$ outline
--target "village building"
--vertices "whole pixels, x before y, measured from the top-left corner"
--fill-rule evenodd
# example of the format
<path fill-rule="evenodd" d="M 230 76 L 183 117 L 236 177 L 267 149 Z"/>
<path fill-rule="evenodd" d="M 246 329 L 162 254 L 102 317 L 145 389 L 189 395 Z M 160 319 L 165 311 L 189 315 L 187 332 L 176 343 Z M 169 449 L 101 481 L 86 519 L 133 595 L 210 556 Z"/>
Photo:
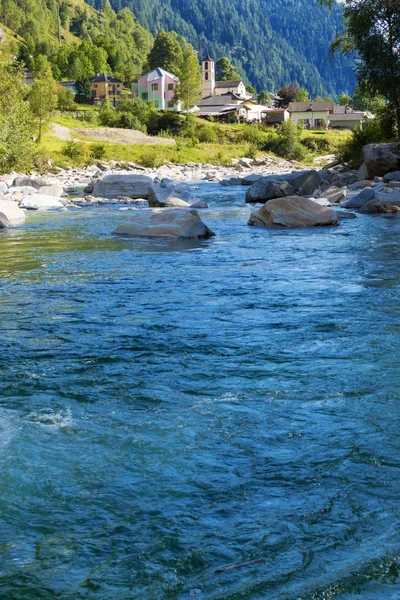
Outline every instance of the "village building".
<path fill-rule="evenodd" d="M 103 73 L 99 73 L 90 79 L 90 84 L 92 103 L 95 104 L 100 104 L 107 98 L 112 106 L 114 106 L 122 100 L 122 81 L 112 76 Z"/>
<path fill-rule="evenodd" d="M 76 80 L 66 80 L 64 81 L 59 81 L 58 84 L 60 86 L 67 90 L 68 90 L 72 91 L 75 96 L 77 94 L 76 85 Z"/>
<path fill-rule="evenodd" d="M 139 98 L 145 102 L 153 102 L 156 109 L 163 110 L 170 110 L 181 111 L 180 102 L 175 99 L 177 86 L 179 85 L 179 78 L 173 74 L 168 72 L 161 68 L 157 68 L 141 77 L 137 81 L 132 83 L 132 95 Z"/>
<path fill-rule="evenodd" d="M 353 129 L 357 126 L 361 126 L 365 119 L 365 113 L 354 111 L 351 107 L 338 105 L 331 101 L 308 101 L 306 102 L 290 102 L 288 108 L 291 118 L 296 124 L 303 123 L 306 129 L 325 129 L 330 128 Z"/>
<path fill-rule="evenodd" d="M 270 125 L 277 125 L 282 123 L 290 119 L 290 114 L 288 110 L 284 109 L 269 107 L 264 107 L 263 122 Z"/>

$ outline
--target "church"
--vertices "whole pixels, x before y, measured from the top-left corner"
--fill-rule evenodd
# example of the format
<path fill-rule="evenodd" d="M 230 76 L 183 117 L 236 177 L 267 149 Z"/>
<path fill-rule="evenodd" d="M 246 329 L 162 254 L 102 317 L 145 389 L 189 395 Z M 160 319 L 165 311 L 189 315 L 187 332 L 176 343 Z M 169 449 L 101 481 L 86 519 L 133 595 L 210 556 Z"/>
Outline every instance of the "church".
<path fill-rule="evenodd" d="M 220 81 L 215 81 L 215 61 L 208 55 L 202 62 L 203 99 L 212 96 L 220 96 L 224 94 L 231 93 L 244 99 L 244 100 L 249 99 L 251 95 L 247 94 L 245 85 L 242 80 Z"/>

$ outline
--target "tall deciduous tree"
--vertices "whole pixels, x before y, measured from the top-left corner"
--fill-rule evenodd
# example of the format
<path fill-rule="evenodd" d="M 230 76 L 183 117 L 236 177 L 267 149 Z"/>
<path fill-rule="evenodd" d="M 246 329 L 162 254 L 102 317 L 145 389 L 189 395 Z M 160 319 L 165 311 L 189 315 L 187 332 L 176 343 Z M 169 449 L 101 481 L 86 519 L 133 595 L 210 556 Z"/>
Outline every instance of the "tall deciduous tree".
<path fill-rule="evenodd" d="M 41 141 L 43 126 L 47 119 L 55 109 L 58 101 L 57 90 L 57 85 L 53 77 L 50 64 L 45 56 L 40 56 L 36 59 L 35 72 L 37 79 L 31 86 L 29 94 L 29 103 L 37 124 L 38 133 L 36 141 L 39 142 Z"/>
<path fill-rule="evenodd" d="M 183 108 L 187 110 L 196 104 L 197 101 L 201 98 L 202 90 L 202 77 L 197 53 L 190 44 L 185 44 L 183 51 L 183 64 L 180 73 L 180 81 L 176 95 L 180 100 Z"/>
<path fill-rule="evenodd" d="M 345 29 L 344 34 L 338 37 L 333 46 L 333 50 L 340 48 L 345 52 L 356 50 L 362 60 L 358 68 L 358 79 L 361 90 L 379 94 L 385 97 L 393 108 L 397 125 L 397 135 L 400 136 L 400 13 L 399 0 L 344 0 L 344 21 Z M 334 0 L 320 0 L 321 3 L 332 6 Z"/>
<path fill-rule="evenodd" d="M 13 170 L 27 171 L 31 168 L 33 156 L 33 146 L 31 139 L 33 132 L 33 122 L 29 104 L 27 100 L 27 88 L 20 74 L 11 73 L 0 64 L 0 173 L 9 172 Z"/>
<path fill-rule="evenodd" d="M 160 31 L 148 56 L 147 67 L 150 71 L 156 68 L 161 68 L 173 74 L 179 74 L 181 71 L 183 63 L 183 55 L 182 48 L 178 40 L 177 35 L 173 32 L 167 32 L 163 31 Z"/>

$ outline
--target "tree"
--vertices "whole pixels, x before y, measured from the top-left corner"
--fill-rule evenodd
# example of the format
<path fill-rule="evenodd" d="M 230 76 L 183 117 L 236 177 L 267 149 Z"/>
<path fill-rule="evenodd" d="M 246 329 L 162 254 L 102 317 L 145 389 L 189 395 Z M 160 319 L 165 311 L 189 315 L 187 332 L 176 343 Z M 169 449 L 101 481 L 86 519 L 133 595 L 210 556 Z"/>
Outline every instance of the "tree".
<path fill-rule="evenodd" d="M 147 68 L 151 71 L 157 68 L 162 68 L 167 71 L 179 75 L 183 65 L 183 55 L 182 48 L 174 32 L 166 32 L 161 30 L 154 42 L 154 44 L 148 56 L 147 63 Z"/>
<path fill-rule="evenodd" d="M 277 93 L 279 99 L 275 103 L 276 108 L 287 108 L 290 102 L 295 101 L 297 95 L 300 91 L 300 86 L 296 83 L 294 84 L 287 84 L 282 87 Z"/>
<path fill-rule="evenodd" d="M 249 84 L 245 86 L 246 88 L 246 92 L 253 95 L 253 96 L 256 95 L 256 89 L 251 85 Z"/>
<path fill-rule="evenodd" d="M 59 85 L 57 88 L 57 95 L 58 99 L 57 106 L 59 110 L 64 111 L 73 110 L 77 108 L 74 98 L 74 94 L 72 90 Z"/>
<path fill-rule="evenodd" d="M 379 95 L 375 95 L 363 94 L 359 86 L 356 86 L 354 91 L 352 100 L 351 105 L 355 110 L 371 112 L 373 114 L 375 114 L 382 110 L 385 106 L 385 101 L 383 97 Z"/>
<path fill-rule="evenodd" d="M 40 56 L 36 59 L 35 70 L 37 79 L 32 85 L 29 92 L 29 103 L 37 124 L 38 134 L 36 141 L 39 142 L 41 141 L 43 126 L 45 122 L 57 106 L 58 99 L 57 92 L 57 85 L 52 75 L 51 66 L 46 57 Z"/>
<path fill-rule="evenodd" d="M 90 82 L 88 78 L 78 78 L 75 83 L 75 87 L 77 92 L 75 99 L 76 102 L 83 104 L 90 102 L 92 96 L 91 91 Z"/>
<path fill-rule="evenodd" d="M 306 102 L 310 100 L 308 91 L 304 88 L 300 88 L 296 94 L 294 100 L 294 101 L 299 102 Z"/>
<path fill-rule="evenodd" d="M 381 95 L 387 99 L 393 110 L 397 127 L 397 136 L 400 137 L 400 13 L 398 0 L 344 0 L 343 18 L 345 27 L 344 33 L 337 38 L 332 48 L 334 50 L 340 49 L 345 52 L 357 51 L 361 61 L 357 69 L 357 77 L 361 91 Z M 332 5 L 334 0 L 319 0 L 323 4 Z"/>
<path fill-rule="evenodd" d="M 181 100 L 182 107 L 187 110 L 196 104 L 197 101 L 201 98 L 202 90 L 202 77 L 197 54 L 193 47 L 189 44 L 186 44 L 183 51 L 183 65 L 180 74 L 180 82 L 176 94 L 176 98 Z"/>
<path fill-rule="evenodd" d="M 241 78 L 236 67 L 233 65 L 227 57 L 223 57 L 216 62 L 216 80 L 221 81 L 240 80 Z"/>
<path fill-rule="evenodd" d="M 262 90 L 258 96 L 258 103 L 262 105 L 269 106 L 271 105 L 271 97 L 268 91 L 266 90 Z"/>
<path fill-rule="evenodd" d="M 0 65 L 0 173 L 9 172 L 13 170 L 26 171 L 31 169 L 34 151 L 31 139 L 33 134 L 33 122 L 27 95 L 28 89 L 21 74 L 12 73 Z"/>
<path fill-rule="evenodd" d="M 351 105 L 352 101 L 352 97 L 348 94 L 347 93 L 343 93 L 339 95 L 338 100 L 338 104 L 343 106 L 347 106 Z"/>

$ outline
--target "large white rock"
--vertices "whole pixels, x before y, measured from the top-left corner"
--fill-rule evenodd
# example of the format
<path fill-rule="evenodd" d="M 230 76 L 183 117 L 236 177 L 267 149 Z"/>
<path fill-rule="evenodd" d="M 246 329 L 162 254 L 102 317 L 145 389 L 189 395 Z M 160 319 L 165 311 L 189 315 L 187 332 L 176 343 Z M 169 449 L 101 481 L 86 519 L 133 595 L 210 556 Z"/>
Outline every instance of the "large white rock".
<path fill-rule="evenodd" d="M 0 220 L 3 224 L 3 227 L 11 225 L 14 226 L 22 225 L 26 219 L 26 215 L 24 211 L 13 201 L 9 200 L 0 199 Z"/>
<path fill-rule="evenodd" d="M 337 225 L 339 224 L 339 219 L 334 209 L 318 205 L 315 201 L 307 198 L 296 196 L 279 198 L 268 201 L 264 206 L 250 216 L 248 225 L 256 226 L 279 227 L 307 227 Z"/>
<path fill-rule="evenodd" d="M 113 234 L 127 236 L 157 238 L 174 238 L 205 239 L 216 235 L 201 220 L 196 210 L 190 209 L 155 209 L 155 210 L 143 212 L 136 211 L 133 219 L 114 229 Z"/>
<path fill-rule="evenodd" d="M 113 174 L 107 175 L 96 181 L 93 191 L 93 195 L 97 197 L 107 198 L 128 197 L 135 199 L 136 198 L 143 198 L 147 199 L 148 195 L 149 189 L 153 182 L 152 178 L 148 176 L 129 173 L 125 174 Z"/>
<path fill-rule="evenodd" d="M 30 210 L 52 210 L 63 209 L 64 207 L 63 203 L 58 200 L 53 196 L 49 196 L 41 194 L 35 194 L 24 197 L 19 206 L 22 208 Z"/>

